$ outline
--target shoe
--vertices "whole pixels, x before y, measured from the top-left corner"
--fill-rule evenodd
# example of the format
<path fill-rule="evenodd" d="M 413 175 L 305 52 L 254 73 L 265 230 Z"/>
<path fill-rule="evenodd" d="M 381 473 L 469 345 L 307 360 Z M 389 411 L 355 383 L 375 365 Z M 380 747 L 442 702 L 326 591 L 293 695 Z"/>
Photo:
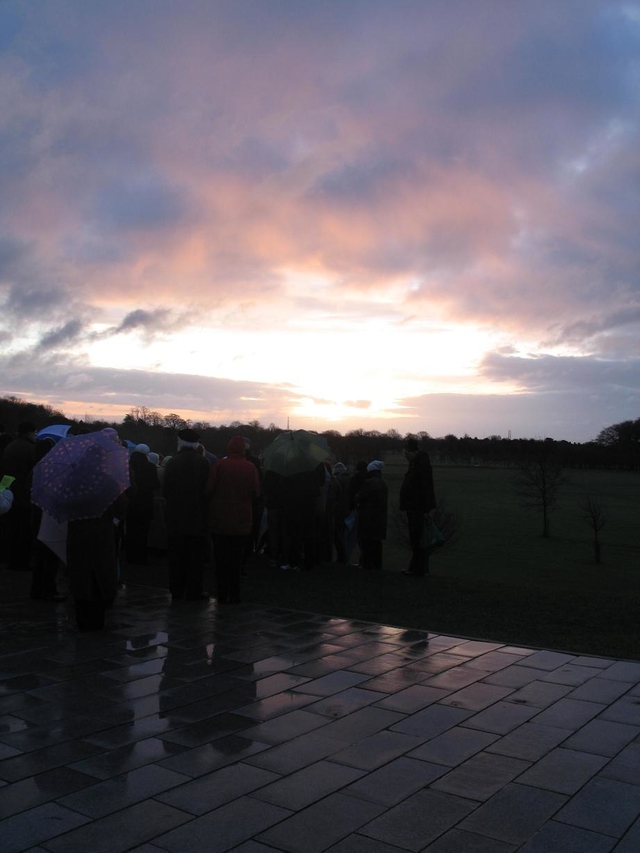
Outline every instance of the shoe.
<path fill-rule="evenodd" d="M 210 594 L 207 592 L 203 592 L 196 595 L 185 596 L 187 601 L 199 601 L 210 600 Z"/>
<path fill-rule="evenodd" d="M 67 601 L 67 596 L 59 594 L 54 594 L 56 595 L 44 596 L 41 599 L 41 600 L 49 602 L 59 603 Z"/>
<path fill-rule="evenodd" d="M 422 577 L 425 575 L 417 573 L 410 570 L 405 570 L 401 572 L 403 575 L 411 577 Z"/>

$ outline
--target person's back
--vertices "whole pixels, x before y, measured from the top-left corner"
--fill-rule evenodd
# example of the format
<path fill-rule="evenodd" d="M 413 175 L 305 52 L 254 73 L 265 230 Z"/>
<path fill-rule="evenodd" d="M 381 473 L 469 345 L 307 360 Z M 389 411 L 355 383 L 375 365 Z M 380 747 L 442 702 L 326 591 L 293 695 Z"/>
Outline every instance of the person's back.
<path fill-rule="evenodd" d="M 165 500 L 165 515 L 168 534 L 185 535 L 193 535 L 204 534 L 207 529 L 207 503 L 205 493 L 210 470 L 209 463 L 194 449 L 185 447 L 169 460 L 164 469 L 162 488 L 162 494 Z"/>
<path fill-rule="evenodd" d="M 237 438 L 230 441 L 227 450 L 227 457 L 219 460 L 213 467 L 209 476 L 208 491 L 211 497 L 212 533 L 234 536 L 251 534 L 253 502 L 259 493 L 259 478 L 256 466 L 244 456 L 245 448 L 243 439 Z"/>
<path fill-rule="evenodd" d="M 401 511 L 413 511 L 428 512 L 436 506 L 432 468 L 428 454 L 424 451 L 415 451 L 413 458 L 411 458 L 400 489 L 399 502 Z"/>
<path fill-rule="evenodd" d="M 162 494 L 165 500 L 165 521 L 167 532 L 169 571 L 169 584 L 173 602 L 185 599 L 194 601 L 210 598 L 203 590 L 203 569 L 207 554 L 207 506 L 206 487 L 210 469 L 209 463 L 198 451 L 199 436 L 194 430 L 187 428 L 178 432 L 178 452 L 165 465 L 162 486 Z"/>

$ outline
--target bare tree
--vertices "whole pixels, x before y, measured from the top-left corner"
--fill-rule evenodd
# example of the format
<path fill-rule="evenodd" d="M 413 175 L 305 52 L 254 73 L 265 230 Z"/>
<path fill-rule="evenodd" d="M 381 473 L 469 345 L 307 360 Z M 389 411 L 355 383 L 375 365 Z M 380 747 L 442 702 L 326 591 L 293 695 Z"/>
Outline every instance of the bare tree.
<path fill-rule="evenodd" d="M 582 519 L 592 528 L 593 536 L 594 553 L 596 565 L 601 563 L 601 546 L 599 537 L 599 533 L 606 523 L 607 517 L 606 508 L 602 503 L 600 499 L 596 497 L 587 496 L 584 500 L 579 502 Z"/>
<path fill-rule="evenodd" d="M 557 502 L 558 495 L 561 488 L 566 482 L 567 478 L 561 465 L 555 457 L 551 445 L 546 441 L 535 441 L 527 460 L 523 461 L 514 476 L 514 484 L 516 492 L 522 506 L 540 511 L 542 515 L 543 538 L 548 538 L 550 533 L 550 519 Z"/>

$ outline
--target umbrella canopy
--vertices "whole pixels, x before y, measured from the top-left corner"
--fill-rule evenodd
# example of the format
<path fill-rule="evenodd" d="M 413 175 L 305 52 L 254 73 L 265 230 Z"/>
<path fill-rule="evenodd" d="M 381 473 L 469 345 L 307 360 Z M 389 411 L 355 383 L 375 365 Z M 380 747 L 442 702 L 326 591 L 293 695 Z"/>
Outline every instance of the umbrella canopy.
<path fill-rule="evenodd" d="M 328 459 L 332 459 L 333 455 L 324 437 L 304 430 L 282 432 L 263 452 L 264 469 L 285 476 L 311 471 Z"/>
<path fill-rule="evenodd" d="M 61 523 L 68 521 L 99 517 L 129 485 L 129 458 L 127 450 L 102 431 L 78 436 L 69 436 L 59 441 L 34 468 L 31 501 Z"/>
<path fill-rule="evenodd" d="M 62 438 L 66 437 L 72 425 L 50 425 L 52 426 L 45 427 L 39 431 L 36 436 L 37 440 L 49 438 L 53 439 L 57 443 Z"/>

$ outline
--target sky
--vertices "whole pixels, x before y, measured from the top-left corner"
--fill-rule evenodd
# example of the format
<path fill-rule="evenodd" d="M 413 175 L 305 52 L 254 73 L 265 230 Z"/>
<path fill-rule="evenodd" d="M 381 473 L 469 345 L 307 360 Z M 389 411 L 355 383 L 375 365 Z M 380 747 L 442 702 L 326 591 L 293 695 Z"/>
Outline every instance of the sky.
<path fill-rule="evenodd" d="M 255 420 L 293 428 L 470 434 L 589 441 L 608 425 L 640 416 L 640 0 L 212 0 L 4 0 L 0 5 L 0 395 L 49 404 L 71 417 L 120 419 L 137 406 L 214 424 Z"/>

